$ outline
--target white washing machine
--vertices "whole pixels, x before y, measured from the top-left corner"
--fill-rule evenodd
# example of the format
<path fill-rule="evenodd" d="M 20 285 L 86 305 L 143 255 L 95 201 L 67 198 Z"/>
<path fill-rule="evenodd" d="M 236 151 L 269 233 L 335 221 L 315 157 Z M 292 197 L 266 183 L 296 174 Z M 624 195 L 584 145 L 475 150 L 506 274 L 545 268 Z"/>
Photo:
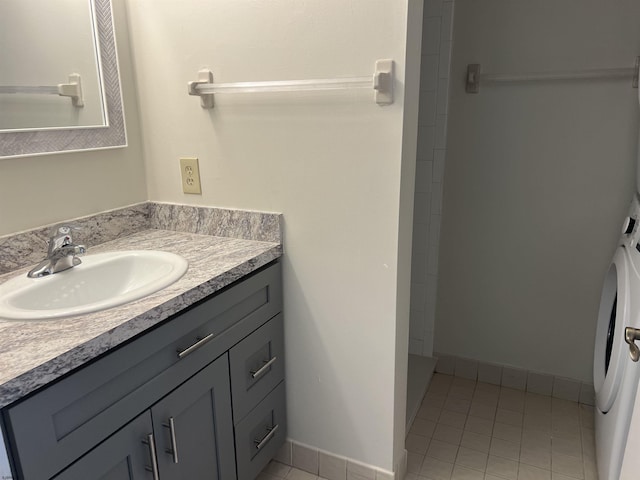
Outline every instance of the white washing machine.
<path fill-rule="evenodd" d="M 636 449 L 640 437 L 635 430 L 640 429 L 639 420 L 634 421 L 634 429 L 630 428 L 632 420 L 640 376 L 640 363 L 633 360 L 630 351 L 630 344 L 635 345 L 633 338 L 626 339 L 626 333 L 633 337 L 637 328 L 640 337 L 640 235 L 640 201 L 635 197 L 624 225 L 621 239 L 604 282 L 599 310 L 594 358 L 594 384 L 596 396 L 596 449 L 599 480 L 636 480 L 640 478 L 640 469 L 629 473 L 631 463 L 625 464 L 633 457 L 640 457 L 640 452 Z M 636 416 L 640 416 L 640 411 L 636 411 Z"/>

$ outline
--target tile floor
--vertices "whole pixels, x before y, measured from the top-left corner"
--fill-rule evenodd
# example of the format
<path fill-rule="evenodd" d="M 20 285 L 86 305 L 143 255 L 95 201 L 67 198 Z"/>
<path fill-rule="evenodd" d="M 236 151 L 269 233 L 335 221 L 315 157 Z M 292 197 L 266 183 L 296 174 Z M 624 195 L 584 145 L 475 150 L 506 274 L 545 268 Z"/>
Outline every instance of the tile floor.
<path fill-rule="evenodd" d="M 322 478 L 307 472 L 294 468 L 288 466 L 282 463 L 272 460 L 258 476 L 255 480 L 284 480 L 282 479 L 291 480 L 324 480 Z"/>
<path fill-rule="evenodd" d="M 568 401 L 435 373 L 406 440 L 409 474 L 405 480 L 557 480 L 597 480 L 595 461 L 594 422 L 593 407 Z"/>
<path fill-rule="evenodd" d="M 406 439 L 408 454 L 408 472 L 406 480 L 597 480 L 595 461 L 594 422 L 593 407 L 568 401 L 435 373 Z M 321 477 L 272 461 L 256 480 L 322 480 Z"/>

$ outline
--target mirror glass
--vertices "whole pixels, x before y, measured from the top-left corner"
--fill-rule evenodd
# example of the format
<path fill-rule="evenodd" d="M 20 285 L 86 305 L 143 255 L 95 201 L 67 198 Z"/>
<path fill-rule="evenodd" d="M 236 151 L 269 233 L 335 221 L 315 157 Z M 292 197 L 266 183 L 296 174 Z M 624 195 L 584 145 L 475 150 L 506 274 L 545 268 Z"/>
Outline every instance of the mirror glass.
<path fill-rule="evenodd" d="M 127 146 L 111 6 L 111 0 L 0 0 L 0 158 Z"/>
<path fill-rule="evenodd" d="M 92 5 L 90 0 L 0 0 L 0 103 L 0 131 L 59 127 L 106 126 L 95 36 Z M 72 75 L 79 75 L 79 93 L 83 94 L 80 102 L 71 97 L 60 96 L 59 85 L 78 81 L 77 77 L 68 78 Z"/>

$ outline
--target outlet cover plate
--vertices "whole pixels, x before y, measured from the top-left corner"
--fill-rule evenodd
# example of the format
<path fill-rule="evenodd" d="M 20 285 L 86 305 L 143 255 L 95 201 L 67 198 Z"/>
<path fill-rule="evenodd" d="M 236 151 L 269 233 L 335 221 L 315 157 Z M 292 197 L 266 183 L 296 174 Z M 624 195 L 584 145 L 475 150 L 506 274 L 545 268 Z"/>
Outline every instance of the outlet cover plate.
<path fill-rule="evenodd" d="M 182 185 L 183 192 L 189 194 L 201 194 L 201 186 L 199 168 L 198 158 L 187 157 L 189 158 L 180 158 L 180 162 Z"/>

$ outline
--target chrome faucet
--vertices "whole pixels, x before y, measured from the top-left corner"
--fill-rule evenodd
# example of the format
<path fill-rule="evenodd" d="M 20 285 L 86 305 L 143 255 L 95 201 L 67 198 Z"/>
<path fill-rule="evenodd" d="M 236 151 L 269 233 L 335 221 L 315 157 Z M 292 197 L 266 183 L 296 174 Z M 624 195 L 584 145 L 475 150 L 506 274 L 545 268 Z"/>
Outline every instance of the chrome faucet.
<path fill-rule="evenodd" d="M 57 273 L 71 268 L 80 264 L 81 260 L 76 255 L 81 254 L 86 252 L 86 248 L 82 245 L 77 245 L 73 243 L 71 232 L 78 229 L 66 224 L 61 224 L 52 228 L 48 244 L 48 250 L 47 257 L 27 273 L 28 277 L 35 278 Z"/>

